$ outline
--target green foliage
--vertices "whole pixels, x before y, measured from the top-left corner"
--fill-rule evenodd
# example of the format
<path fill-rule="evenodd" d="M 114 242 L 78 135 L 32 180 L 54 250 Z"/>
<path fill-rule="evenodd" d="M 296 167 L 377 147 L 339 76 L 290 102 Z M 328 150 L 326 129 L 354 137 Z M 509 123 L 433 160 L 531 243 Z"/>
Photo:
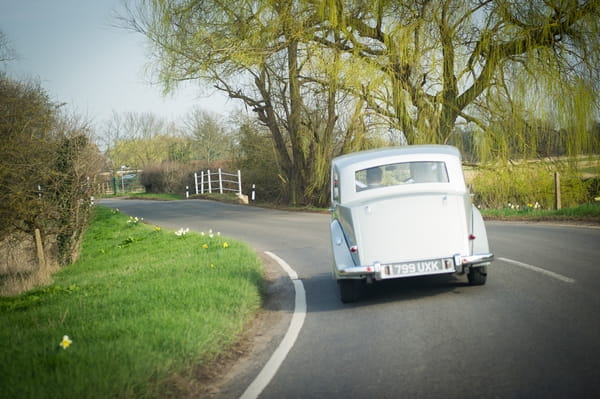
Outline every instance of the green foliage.
<path fill-rule="evenodd" d="M 167 123 L 152 114 L 145 113 L 139 114 L 114 114 L 112 119 L 106 124 L 104 132 L 104 139 L 106 147 L 106 155 L 110 162 L 110 168 L 114 171 L 119 170 L 124 165 L 131 169 L 156 169 L 159 164 L 173 165 L 189 163 L 200 164 L 204 167 L 212 167 L 216 164 L 230 159 L 233 141 L 224 121 L 220 119 L 217 115 L 199 110 L 193 110 L 179 126 Z"/>
<path fill-rule="evenodd" d="M 597 221 L 600 221 L 600 203 L 596 202 L 582 205 L 576 207 L 572 207 L 562 208 L 560 210 L 556 211 L 556 215 L 561 216 L 568 218 L 581 219 L 585 220 L 590 218 Z"/>
<path fill-rule="evenodd" d="M 500 209 L 482 209 L 480 213 L 488 220 L 512 220 L 535 221 L 570 221 L 600 223 L 600 203 L 591 203 L 574 207 L 562 208 L 560 210 L 536 209 L 532 207 L 528 207 L 517 209 L 506 208 Z"/>
<path fill-rule="evenodd" d="M 554 173 L 557 165 L 538 162 L 533 163 L 511 164 L 499 164 L 482 168 L 477 171 L 472 183 L 472 188 L 475 195 L 473 200 L 476 205 L 483 208 L 538 209 L 554 209 L 556 194 Z M 594 199 L 590 197 L 584 181 L 576 170 L 566 167 L 560 167 L 561 204 L 566 207 L 579 205 Z"/>
<path fill-rule="evenodd" d="M 107 157 L 112 160 L 114 170 L 119 170 L 121 166 L 128 166 L 129 168 L 142 169 L 151 164 L 168 160 L 172 158 L 189 158 L 189 154 L 186 147 L 186 142 L 180 138 L 163 135 L 159 135 L 151 138 L 129 138 L 116 141 L 110 149 L 106 153 Z"/>
<path fill-rule="evenodd" d="M 89 198 L 92 192 L 86 181 L 88 176 L 79 174 L 77 170 L 78 164 L 82 162 L 80 158 L 84 153 L 89 144 L 86 135 L 75 135 L 71 137 L 64 137 L 59 143 L 54 171 L 52 186 L 53 190 L 48 191 L 44 200 L 54 203 L 60 209 L 69 210 L 60 213 L 60 219 L 56 221 L 60 227 L 58 231 L 57 238 L 61 264 L 68 264 L 73 261 L 80 242 L 81 236 L 84 232 L 89 216 Z M 93 172 L 91 169 L 86 172 Z"/>
<path fill-rule="evenodd" d="M 167 201 L 176 200 L 180 200 L 185 199 L 185 196 L 180 194 L 155 193 L 133 193 L 128 195 L 130 198 L 137 199 L 158 200 Z"/>
<path fill-rule="evenodd" d="M 189 139 L 185 138 L 173 138 L 170 143 L 167 144 L 168 150 L 168 161 L 182 162 L 183 163 L 192 161 L 192 143 Z"/>
<path fill-rule="evenodd" d="M 276 160 L 276 156 L 272 136 L 257 124 L 247 121 L 240 126 L 237 139 L 238 143 L 236 157 L 234 162 L 237 168 L 243 171 L 243 175 L 242 184 L 244 193 L 250 194 L 252 190 L 252 185 L 255 184 L 257 199 L 261 201 L 272 202 L 277 202 L 283 197 L 281 180 L 282 172 Z"/>
<path fill-rule="evenodd" d="M 171 156 L 177 157 L 186 156 L 180 152 L 185 150 L 185 146 L 181 146 L 181 139 L 177 137 L 175 127 L 151 113 L 128 113 L 122 114 L 114 113 L 112 117 L 106 124 L 104 130 L 104 140 L 106 148 L 106 155 L 109 160 L 110 168 L 115 171 L 124 166 L 134 169 L 142 168 L 148 164 L 167 160 Z"/>
<path fill-rule="evenodd" d="M 255 253 L 244 244 L 207 231 L 202 235 L 193 233 L 177 236 L 174 232 L 141 223 L 130 225 L 127 216 L 102 207 L 96 207 L 92 224 L 85 235 L 80 260 L 54 276 L 54 284 L 16 297 L 0 298 L 0 372 L 2 376 L 3 398 L 143 398 L 164 397 L 165 384 L 174 374 L 191 376 L 190 369 L 212 360 L 223 350 L 230 347 L 259 307 L 261 302 L 262 266 Z M 65 350 L 58 346 L 65 334 L 73 342 Z"/>
<path fill-rule="evenodd" d="M 131 11 L 126 24 L 144 34 L 155 49 L 158 77 L 168 91 L 181 81 L 198 79 L 211 84 L 252 109 L 271 133 L 281 175 L 282 192 L 290 203 L 322 203 L 327 189 L 327 166 L 332 156 L 361 148 L 370 131 L 391 131 L 397 137 L 390 142 L 427 143 L 450 143 L 457 122 L 466 123 L 471 136 L 461 136 L 474 156 L 482 160 L 521 158 L 560 148 L 570 155 L 595 150 L 589 144 L 590 125 L 598 105 L 600 9 L 598 0 L 578 2 L 500 1 L 486 3 L 451 0 L 442 3 L 417 1 L 383 1 L 371 2 L 339 1 L 255 2 L 211 0 L 202 2 L 150 0 Z M 561 132 L 556 140 L 550 132 Z"/>

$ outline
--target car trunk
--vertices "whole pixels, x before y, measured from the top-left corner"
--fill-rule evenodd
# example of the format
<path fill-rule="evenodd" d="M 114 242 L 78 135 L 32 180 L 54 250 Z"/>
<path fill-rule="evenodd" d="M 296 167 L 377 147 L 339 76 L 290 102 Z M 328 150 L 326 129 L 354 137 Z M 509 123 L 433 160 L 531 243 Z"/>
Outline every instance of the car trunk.
<path fill-rule="evenodd" d="M 373 264 L 374 262 L 389 263 L 445 258 L 458 253 L 468 254 L 468 235 L 464 201 L 463 196 L 443 193 L 427 193 L 427 194 L 403 196 L 380 200 L 354 207 L 351 213 L 354 227 L 355 238 L 358 249 L 359 263 L 363 265 Z"/>

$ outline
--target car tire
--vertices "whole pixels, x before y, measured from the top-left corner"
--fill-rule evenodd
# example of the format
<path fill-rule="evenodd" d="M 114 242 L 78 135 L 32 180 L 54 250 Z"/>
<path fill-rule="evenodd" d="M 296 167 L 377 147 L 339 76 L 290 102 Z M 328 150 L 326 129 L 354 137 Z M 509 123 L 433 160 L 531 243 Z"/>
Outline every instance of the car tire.
<path fill-rule="evenodd" d="M 359 292 L 360 280 L 354 279 L 343 279 L 338 281 L 338 285 L 339 285 L 341 301 L 344 303 L 349 303 L 357 301 L 359 296 Z"/>
<path fill-rule="evenodd" d="M 471 268 L 468 274 L 468 280 L 470 285 L 483 285 L 486 283 L 487 275 L 487 270 L 485 266 L 481 267 L 477 267 Z"/>

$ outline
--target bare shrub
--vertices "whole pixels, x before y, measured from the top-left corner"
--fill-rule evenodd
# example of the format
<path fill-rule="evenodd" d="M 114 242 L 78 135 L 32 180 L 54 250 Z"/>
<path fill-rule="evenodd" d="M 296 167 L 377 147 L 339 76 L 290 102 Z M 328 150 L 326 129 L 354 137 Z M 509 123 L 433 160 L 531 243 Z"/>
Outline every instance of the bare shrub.
<path fill-rule="evenodd" d="M 53 103 L 38 84 L 13 81 L 0 73 L 0 187 L 0 221 L 0 239 L 3 243 L 5 252 L 3 258 L 13 262 L 4 269 L 8 275 L 24 281 L 24 276 L 32 276 L 35 264 L 25 253 L 29 250 L 26 244 L 37 230 L 42 234 L 46 259 L 52 264 L 66 265 L 76 259 L 81 238 L 88 221 L 91 189 L 87 176 L 94 176 L 102 163 L 100 154 L 90 141 L 90 129 L 86 122 L 60 113 L 57 105 Z M 15 246 L 16 241 L 23 241 L 23 247 Z"/>
<path fill-rule="evenodd" d="M 185 192 L 185 186 L 190 184 L 188 179 L 191 173 L 193 176 L 194 168 L 192 165 L 171 161 L 165 161 L 147 166 L 142 173 L 141 178 L 141 182 L 147 193 L 176 193 L 181 194 Z"/>

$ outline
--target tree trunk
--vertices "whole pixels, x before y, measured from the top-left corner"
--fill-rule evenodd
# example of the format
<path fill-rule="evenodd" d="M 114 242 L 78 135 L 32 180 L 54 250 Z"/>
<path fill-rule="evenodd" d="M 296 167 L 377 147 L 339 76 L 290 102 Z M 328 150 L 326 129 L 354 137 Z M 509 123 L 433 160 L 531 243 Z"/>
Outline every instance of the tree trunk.
<path fill-rule="evenodd" d="M 442 104 L 442 108 L 436 136 L 436 144 L 441 144 L 446 143 L 449 137 L 451 136 L 458 113 L 458 106 L 457 102 L 458 92 L 457 79 L 455 75 L 455 62 L 454 45 L 452 41 L 454 35 L 446 19 L 448 10 L 449 3 L 447 2 L 443 6 L 442 19 L 440 23 L 440 32 L 442 48 L 443 75 Z"/>
<path fill-rule="evenodd" d="M 295 206 L 304 202 L 305 174 L 307 166 L 305 152 L 307 139 L 303 133 L 301 125 L 302 99 L 300 93 L 300 86 L 298 72 L 298 40 L 292 39 L 288 46 L 288 73 L 290 96 L 290 104 L 288 126 L 292 149 L 292 161 L 293 165 L 290 178 L 290 199 L 291 205 Z"/>

